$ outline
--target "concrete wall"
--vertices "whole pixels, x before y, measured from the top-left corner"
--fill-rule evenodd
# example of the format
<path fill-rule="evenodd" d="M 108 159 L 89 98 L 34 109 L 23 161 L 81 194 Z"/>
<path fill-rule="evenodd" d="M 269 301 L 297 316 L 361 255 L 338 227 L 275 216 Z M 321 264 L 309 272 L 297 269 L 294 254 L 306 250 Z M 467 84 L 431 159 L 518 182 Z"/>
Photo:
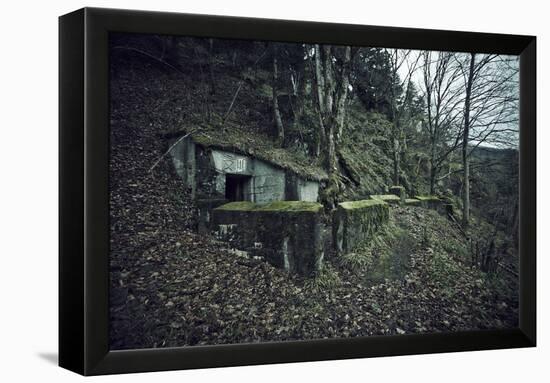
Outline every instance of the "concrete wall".
<path fill-rule="evenodd" d="M 319 193 L 319 183 L 315 181 L 311 181 L 303 179 L 299 177 L 293 173 L 288 172 L 286 176 L 285 189 L 285 199 L 288 200 L 302 201 L 317 202 Z"/>
<path fill-rule="evenodd" d="M 238 174 L 251 175 L 253 171 L 253 166 L 252 159 L 246 156 L 230 152 L 218 150 L 212 150 L 211 153 L 214 165 L 217 171 L 221 173 L 229 173 Z"/>
<path fill-rule="evenodd" d="M 186 185 L 192 189 L 193 196 L 195 195 L 196 183 L 195 184 L 196 166 L 196 144 L 189 138 L 187 138 L 182 140 L 172 149 L 171 154 L 172 161 L 175 171 L 179 175 Z"/>
<path fill-rule="evenodd" d="M 216 168 L 211 154 L 207 151 L 200 147 L 197 146 L 195 159 L 196 163 L 196 173 L 195 177 L 196 189 L 197 190 L 196 194 L 198 198 L 225 198 L 225 178 L 220 175 Z"/>
<path fill-rule="evenodd" d="M 230 243 L 232 247 L 244 251 L 252 256 L 260 256 L 275 266 L 286 269 L 290 272 L 310 276 L 320 270 L 324 254 L 324 227 L 322 221 L 322 205 L 316 203 L 296 201 L 282 201 L 265 204 L 258 204 L 247 202 L 235 202 L 223 205 L 213 210 L 212 218 L 215 234 L 219 239 Z"/>
<path fill-rule="evenodd" d="M 339 204 L 333 218 L 333 239 L 337 252 L 341 254 L 352 252 L 364 241 L 369 239 L 381 226 L 389 220 L 389 205 L 381 200 L 372 199 L 368 200 L 344 202 Z"/>
<path fill-rule="evenodd" d="M 260 160 L 254 159 L 253 164 L 254 162 L 253 189 L 253 197 L 251 201 L 260 203 L 285 200 L 285 171 Z"/>
<path fill-rule="evenodd" d="M 319 183 L 315 181 L 301 180 L 299 178 L 297 187 L 298 189 L 298 200 L 315 202 L 318 201 L 319 193 Z"/>

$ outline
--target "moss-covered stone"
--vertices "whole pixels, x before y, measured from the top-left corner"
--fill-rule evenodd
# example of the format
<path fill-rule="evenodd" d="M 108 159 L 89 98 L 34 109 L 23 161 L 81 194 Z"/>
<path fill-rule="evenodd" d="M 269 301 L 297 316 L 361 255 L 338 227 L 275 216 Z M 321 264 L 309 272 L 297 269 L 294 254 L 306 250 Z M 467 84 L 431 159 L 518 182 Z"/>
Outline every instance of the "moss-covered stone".
<path fill-rule="evenodd" d="M 421 201 L 425 202 L 434 201 L 432 202 L 437 202 L 441 201 L 439 197 L 432 195 L 423 196 L 417 195 L 419 196 L 415 196 L 415 198 Z"/>
<path fill-rule="evenodd" d="M 223 205 L 216 208 L 216 210 L 224 210 L 243 211 L 249 211 L 254 209 L 256 205 L 255 203 L 247 201 L 239 201 L 235 202 L 231 202 Z"/>
<path fill-rule="evenodd" d="M 333 237 L 336 248 L 339 253 L 347 253 L 353 251 L 357 245 L 365 241 L 389 220 L 389 205 L 383 201 L 378 199 L 369 199 L 371 200 L 351 201 L 345 202 L 338 204 L 337 210 L 334 214 L 333 233 Z"/>
<path fill-rule="evenodd" d="M 340 203 L 339 206 L 344 209 L 347 210 L 366 208 L 367 207 L 379 205 L 385 205 L 386 203 L 381 199 L 373 199 L 369 200 L 349 201 L 348 201 Z"/>
<path fill-rule="evenodd" d="M 292 272 L 307 276 L 313 275 L 321 269 L 324 252 L 324 224 L 322 218 L 322 205 L 314 202 L 294 201 L 280 201 L 262 204 L 242 201 L 225 204 L 213 210 L 213 225 L 215 233 L 219 239 L 229 242 L 233 247 L 246 252 L 251 255 L 262 257 L 272 264 Z"/>
<path fill-rule="evenodd" d="M 393 194 L 386 194 L 382 195 L 372 195 L 369 197 L 373 200 L 378 200 L 389 203 L 399 203 L 401 200 L 401 198 Z"/>
<path fill-rule="evenodd" d="M 322 209 L 322 205 L 316 202 L 296 201 L 277 201 L 266 203 L 255 203 L 247 201 L 240 201 L 228 203 L 217 208 L 218 210 L 235 211 L 256 211 L 289 212 L 318 212 Z"/>

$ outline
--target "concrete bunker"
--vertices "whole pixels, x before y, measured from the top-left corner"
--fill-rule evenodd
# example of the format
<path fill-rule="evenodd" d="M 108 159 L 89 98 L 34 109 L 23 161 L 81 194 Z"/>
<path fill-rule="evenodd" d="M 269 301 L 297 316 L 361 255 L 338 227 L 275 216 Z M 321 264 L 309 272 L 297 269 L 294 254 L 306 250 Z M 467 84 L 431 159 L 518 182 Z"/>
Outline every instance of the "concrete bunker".
<path fill-rule="evenodd" d="M 430 196 L 407 198 L 403 187 L 392 187 L 389 194 L 371 195 L 368 200 L 340 202 L 330 218 L 325 216 L 322 205 L 318 203 L 320 184 L 327 176 L 321 171 L 317 171 L 318 176 L 313 176 L 306 171 L 299 171 L 233 147 L 224 145 L 198 143 L 191 136 L 178 141 L 171 152 L 172 161 L 177 174 L 190 189 L 199 210 L 198 225 L 199 232 L 215 234 L 218 239 L 228 242 L 233 248 L 244 254 L 261 257 L 275 266 L 306 276 L 313 275 L 321 269 L 325 253 L 330 249 L 334 249 L 337 255 L 350 253 L 370 238 L 389 220 L 389 205 L 414 205 L 448 211 L 449 206 L 437 197 Z"/>
<path fill-rule="evenodd" d="M 271 161 L 228 145 L 198 143 L 190 136 L 177 142 L 170 152 L 173 165 L 177 174 L 191 191 L 199 210 L 199 231 L 204 232 L 210 229 L 212 209 L 225 203 L 230 202 L 245 201 L 257 203 L 264 203 L 287 200 L 317 202 L 319 195 L 319 184 L 327 176 L 319 169 L 314 169 L 309 172 L 300 172 L 287 166 L 283 166 L 275 160 Z"/>
<path fill-rule="evenodd" d="M 321 170 L 317 176 L 311 174 L 295 171 L 280 164 L 276 161 L 259 158 L 253 154 L 245 153 L 239 148 L 212 144 L 201 144 L 196 142 L 190 137 L 186 137 L 175 145 L 171 152 L 172 162 L 177 173 L 184 182 L 191 190 L 196 199 L 225 199 L 229 201 L 247 201 L 259 203 L 288 200 L 317 202 L 319 194 L 319 182 L 327 176 Z"/>

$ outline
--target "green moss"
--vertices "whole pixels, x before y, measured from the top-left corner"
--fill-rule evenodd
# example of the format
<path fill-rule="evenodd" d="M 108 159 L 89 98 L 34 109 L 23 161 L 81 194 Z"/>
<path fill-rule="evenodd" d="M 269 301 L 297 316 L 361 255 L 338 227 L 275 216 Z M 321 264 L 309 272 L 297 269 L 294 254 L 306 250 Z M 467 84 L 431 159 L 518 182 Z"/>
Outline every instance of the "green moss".
<path fill-rule="evenodd" d="M 319 211 L 324 207 L 320 204 L 315 202 L 297 201 L 276 201 L 266 204 L 259 204 L 255 210 L 262 211 L 306 211 L 317 212 Z"/>
<path fill-rule="evenodd" d="M 313 278 L 307 280 L 305 284 L 306 289 L 311 290 L 316 292 L 323 291 L 332 290 L 337 288 L 343 283 L 338 273 L 330 264 L 326 264 L 317 275 Z"/>
<path fill-rule="evenodd" d="M 368 283 L 378 283 L 382 282 L 386 279 L 399 279 L 405 274 L 409 266 L 411 249 L 414 249 L 414 243 L 408 232 L 398 227 L 393 222 L 389 222 L 380 229 L 380 230 L 361 242 L 355 249 L 354 252 L 345 254 L 338 258 L 341 266 L 359 275 L 363 275 Z"/>
<path fill-rule="evenodd" d="M 339 206 L 346 210 L 360 209 L 363 208 L 374 206 L 383 206 L 387 204 L 382 200 L 380 199 L 371 199 L 369 200 L 350 201 L 339 203 L 338 206 Z"/>
<path fill-rule="evenodd" d="M 432 201 L 437 202 L 441 201 L 437 196 L 429 195 L 427 196 L 415 196 L 415 198 L 419 200 L 424 202 L 428 202 Z"/>
<path fill-rule="evenodd" d="M 370 248 L 366 249 L 367 245 L 362 244 L 356 248 L 354 252 L 346 253 L 342 255 L 339 259 L 341 265 L 351 271 L 360 273 L 370 269 L 376 258 L 374 257 Z"/>
<path fill-rule="evenodd" d="M 414 198 L 407 198 L 409 199 L 405 199 L 405 204 L 408 205 L 418 205 L 422 202 L 418 199 Z"/>
<path fill-rule="evenodd" d="M 218 210 L 237 211 L 275 211 L 298 212 L 317 212 L 322 209 L 322 205 L 316 202 L 296 201 L 278 201 L 262 204 L 245 201 L 241 201 L 237 202 L 232 202 L 221 206 L 217 208 Z"/>
<path fill-rule="evenodd" d="M 393 194 L 387 194 L 383 195 L 372 195 L 369 197 L 373 200 L 377 200 L 391 202 L 398 202 L 400 201 L 400 197 Z"/>
<path fill-rule="evenodd" d="M 239 201 L 237 202 L 233 202 L 225 204 L 215 209 L 218 210 L 223 210 L 242 211 L 249 211 L 253 210 L 256 204 L 252 202 L 244 201 Z"/>

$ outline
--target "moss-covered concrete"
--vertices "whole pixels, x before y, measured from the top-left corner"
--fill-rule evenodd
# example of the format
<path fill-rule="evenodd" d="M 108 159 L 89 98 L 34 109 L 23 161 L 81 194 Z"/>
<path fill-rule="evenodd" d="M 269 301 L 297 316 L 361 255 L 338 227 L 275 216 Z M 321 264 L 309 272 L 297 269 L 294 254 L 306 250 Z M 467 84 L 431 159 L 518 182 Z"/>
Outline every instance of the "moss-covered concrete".
<path fill-rule="evenodd" d="M 405 199 L 405 205 L 418 206 L 422 205 L 421 204 L 421 200 L 414 198 L 409 198 Z"/>
<path fill-rule="evenodd" d="M 433 202 L 437 202 L 441 201 L 439 197 L 432 195 L 428 195 L 422 196 L 418 195 L 414 197 L 420 201 L 427 202 L 431 201 Z"/>
<path fill-rule="evenodd" d="M 401 198 L 393 194 L 386 194 L 382 195 L 372 195 L 369 197 L 373 200 L 379 200 L 385 202 L 394 204 L 395 203 L 399 203 L 401 200 Z"/>
<path fill-rule="evenodd" d="M 337 252 L 341 254 L 350 252 L 370 237 L 384 224 L 389 220 L 389 205 L 384 201 L 377 199 L 369 199 L 371 200 L 352 201 L 344 202 L 339 204 L 334 214 L 333 221 L 333 239 Z"/>
<path fill-rule="evenodd" d="M 219 239 L 229 242 L 232 247 L 245 251 L 250 255 L 262 257 L 275 266 L 283 268 L 291 272 L 307 276 L 313 275 L 320 269 L 324 255 L 324 249 L 325 229 L 322 218 L 322 205 L 317 203 L 300 201 L 278 201 L 264 204 L 258 204 L 250 202 L 234 202 L 223 205 L 213 210 L 213 225 L 215 232 Z"/>
<path fill-rule="evenodd" d="M 323 206 L 320 204 L 315 202 L 299 201 L 277 201 L 266 203 L 256 203 L 245 201 L 238 201 L 225 204 L 217 208 L 218 210 L 235 211 L 261 211 L 284 212 L 320 212 Z"/>
<path fill-rule="evenodd" d="M 381 199 L 373 199 L 369 200 L 349 201 L 348 201 L 340 203 L 339 206 L 340 207 L 346 210 L 360 209 L 363 208 L 380 205 L 385 205 L 385 202 Z"/>

